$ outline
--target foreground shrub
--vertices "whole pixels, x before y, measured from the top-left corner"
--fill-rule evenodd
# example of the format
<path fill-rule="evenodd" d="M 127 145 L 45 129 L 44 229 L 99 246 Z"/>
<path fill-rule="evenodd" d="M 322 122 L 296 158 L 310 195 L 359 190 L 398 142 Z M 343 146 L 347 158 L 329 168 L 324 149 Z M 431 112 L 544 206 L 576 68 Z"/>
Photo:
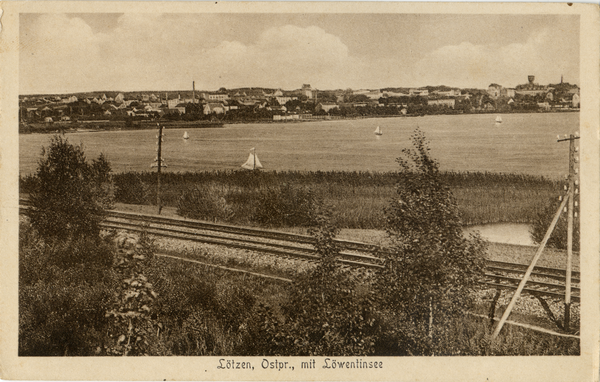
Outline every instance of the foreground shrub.
<path fill-rule="evenodd" d="M 547 201 L 545 209 L 537 217 L 531 227 L 531 236 L 535 243 L 540 243 L 543 239 L 549 227 L 551 222 L 559 207 L 561 202 L 558 198 L 553 198 Z M 567 239 L 568 217 L 567 213 L 563 211 L 547 243 L 547 246 L 563 250 L 567 249 Z M 579 251 L 580 245 L 580 218 L 573 218 L 573 251 Z M 578 212 L 578 207 L 574 209 Z M 574 198 L 578 201 L 579 198 Z"/>
<path fill-rule="evenodd" d="M 37 232 L 23 225 L 20 234 L 19 271 L 19 356 L 82 356 L 98 354 L 98 347 L 105 343 L 108 320 L 103 316 L 107 307 L 111 304 L 115 286 L 114 275 L 105 260 L 110 252 L 110 244 L 92 239 L 81 238 L 53 246 L 48 246 L 38 237 Z"/>
<path fill-rule="evenodd" d="M 256 319 L 251 322 L 247 344 L 253 347 L 245 352 L 255 355 L 310 356 L 325 356 L 369 355 L 375 353 L 375 344 L 381 332 L 379 318 L 377 312 L 375 295 L 368 285 L 368 276 L 363 272 L 356 272 L 342 269 L 336 261 L 339 250 L 333 240 L 337 229 L 328 223 L 329 216 L 321 216 L 316 219 L 321 227 L 312 231 L 316 239 L 315 252 L 321 256 L 320 265 L 296 278 L 289 290 L 289 298 L 281 306 L 281 316 L 276 315 L 272 309 L 263 305 L 257 310 Z"/>
<path fill-rule="evenodd" d="M 255 292 L 247 289 L 247 283 L 229 273 L 219 275 L 208 269 L 190 268 L 188 264 L 176 261 L 157 258 L 152 261 L 148 277 L 152 280 L 159 297 L 154 304 L 157 319 L 163 326 L 160 332 L 161 355 L 233 355 L 240 346 L 254 308 L 256 299 Z"/>
<path fill-rule="evenodd" d="M 385 256 L 385 269 L 379 273 L 377 285 L 380 295 L 384 296 L 383 307 L 398 317 L 397 330 L 406 350 L 416 355 L 430 354 L 433 350 L 434 336 L 442 331 L 448 320 L 469 306 L 471 293 L 478 285 L 477 281 L 484 271 L 485 243 L 476 235 L 467 239 L 463 237 L 457 206 L 449 189 L 442 181 L 439 172 L 439 165 L 429 154 L 429 149 L 423 133 L 418 128 L 412 137 L 414 149 L 403 149 L 404 157 L 397 160 L 401 168 L 398 177 L 397 195 L 391 203 L 387 211 L 388 233 L 393 244 Z"/>
<path fill-rule="evenodd" d="M 140 205 L 147 204 L 149 199 L 149 186 L 142 181 L 138 173 L 127 173 L 125 174 L 120 174 L 114 177 L 115 187 L 115 200 L 121 203 L 130 204 L 138 204 Z"/>
<path fill-rule="evenodd" d="M 182 193 L 177 204 L 177 213 L 181 216 L 195 219 L 228 222 L 236 221 L 238 223 L 256 223 L 262 226 L 271 227 L 308 227 L 314 225 L 314 212 L 320 201 L 310 189 L 302 187 L 295 187 L 288 184 L 280 186 L 272 186 L 249 190 L 236 188 L 226 188 L 212 185 L 195 186 Z"/>
<path fill-rule="evenodd" d="M 117 288 L 115 301 L 112 308 L 106 312 L 105 316 L 112 319 L 109 330 L 112 340 L 110 344 L 103 347 L 107 355 L 149 355 L 150 343 L 156 341 L 155 326 L 161 327 L 151 318 L 154 302 L 158 295 L 144 273 L 147 263 L 154 255 L 154 246 L 152 241 L 144 232 L 139 238 L 131 235 L 122 235 L 116 239 L 118 248 L 116 253 L 114 266 L 121 278 L 121 285 Z"/>
<path fill-rule="evenodd" d="M 70 237 L 91 236 L 98 236 L 100 229 L 99 225 L 104 215 L 105 209 L 112 207 L 114 190 L 111 182 L 110 165 L 102 154 L 91 163 L 87 163 L 82 146 L 72 146 L 65 137 L 57 135 L 51 138 L 49 147 L 42 150 L 42 159 L 40 159 L 35 182 L 30 182 L 30 186 L 34 186 L 30 193 L 30 201 L 33 208 L 27 212 L 32 225 L 45 240 L 58 240 Z"/>
<path fill-rule="evenodd" d="M 194 219 L 229 222 L 234 218 L 234 211 L 228 203 L 225 198 L 207 187 L 195 187 L 183 193 L 178 202 L 177 209 L 178 215 Z"/>
<path fill-rule="evenodd" d="M 315 225 L 314 211 L 318 208 L 318 202 L 313 192 L 309 189 L 298 187 L 293 187 L 288 184 L 285 184 L 280 187 L 269 187 L 261 190 L 258 196 L 257 206 L 253 215 L 252 220 L 264 226 L 275 227 L 307 227 Z"/>

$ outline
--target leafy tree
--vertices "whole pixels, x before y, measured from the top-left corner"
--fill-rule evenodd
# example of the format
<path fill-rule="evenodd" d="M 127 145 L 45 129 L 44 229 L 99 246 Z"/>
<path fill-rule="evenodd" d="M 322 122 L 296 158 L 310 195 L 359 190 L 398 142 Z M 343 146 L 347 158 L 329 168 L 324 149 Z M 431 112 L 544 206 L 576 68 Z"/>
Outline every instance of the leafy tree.
<path fill-rule="evenodd" d="M 355 95 L 351 95 L 347 97 L 347 102 L 369 102 L 370 100 L 366 95 L 362 94 L 359 94 Z"/>
<path fill-rule="evenodd" d="M 536 243 L 540 243 L 543 239 L 556 213 L 561 202 L 558 198 L 553 198 L 547 202 L 545 209 L 540 213 L 532 224 L 531 233 L 532 238 Z M 547 243 L 547 246 L 562 249 L 567 249 L 567 237 L 568 219 L 567 214 L 563 211 Z M 573 251 L 579 251 L 580 247 L 580 224 L 579 219 L 575 218 L 573 220 Z M 576 202 L 579 199 L 576 194 Z"/>
<path fill-rule="evenodd" d="M 483 273 L 485 244 L 479 236 L 473 235 L 468 239 L 463 236 L 457 205 L 449 188 L 442 182 L 438 162 L 432 158 L 423 132 L 418 127 L 412 137 L 414 148 L 403 149 L 404 157 L 396 159 L 400 166 L 398 177 L 397 195 L 386 211 L 387 231 L 393 244 L 385 256 L 387 265 L 379 275 L 377 285 L 384 300 L 384 307 L 399 315 L 400 332 L 414 344 L 419 344 L 419 348 L 413 349 L 413 353 L 427 354 L 433 352 L 434 334 L 443 335 L 445 321 L 452 316 L 460 313 L 469 301 L 470 292 L 476 287 L 478 278 Z"/>
<path fill-rule="evenodd" d="M 33 208 L 27 211 L 32 225 L 45 240 L 63 239 L 86 236 L 97 237 L 100 230 L 99 224 L 103 218 L 106 209 L 112 208 L 114 191 L 112 183 L 110 162 L 102 154 L 91 163 L 87 162 L 82 146 L 75 146 L 69 143 L 65 137 L 58 135 L 52 137 L 48 148 L 43 148 L 37 171 L 35 184 L 30 194 L 30 200 Z"/>
<path fill-rule="evenodd" d="M 340 251 L 334 240 L 338 230 L 331 222 L 331 215 L 329 211 L 319 211 L 316 219 L 319 227 L 309 230 L 315 238 L 315 253 L 321 256 L 319 264 L 314 268 L 298 276 L 290 287 L 289 298 L 281 307 L 282 320 L 276 316 L 269 307 L 263 307 L 259 311 L 257 319 L 252 321 L 249 333 L 248 343 L 253 345 L 251 351 L 266 355 L 325 356 L 371 355 L 375 353 L 377 341 L 381 334 L 380 319 L 376 308 L 377 294 L 366 285 L 368 274 L 341 268 L 337 260 Z"/>

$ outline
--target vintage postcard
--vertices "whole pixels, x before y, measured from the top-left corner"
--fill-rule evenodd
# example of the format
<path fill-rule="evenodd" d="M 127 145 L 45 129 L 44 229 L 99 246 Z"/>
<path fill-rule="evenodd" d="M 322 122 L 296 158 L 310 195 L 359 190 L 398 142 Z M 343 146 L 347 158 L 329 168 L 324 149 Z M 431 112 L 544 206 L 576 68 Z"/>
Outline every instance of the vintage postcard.
<path fill-rule="evenodd" d="M 597 5 L 570 3 L 234 2 L 11 2 L 0 2 L 0 179 L 0 378 L 10 380 L 247 380 L 534 381 L 598 381 L 600 332 L 599 171 L 600 12 Z"/>

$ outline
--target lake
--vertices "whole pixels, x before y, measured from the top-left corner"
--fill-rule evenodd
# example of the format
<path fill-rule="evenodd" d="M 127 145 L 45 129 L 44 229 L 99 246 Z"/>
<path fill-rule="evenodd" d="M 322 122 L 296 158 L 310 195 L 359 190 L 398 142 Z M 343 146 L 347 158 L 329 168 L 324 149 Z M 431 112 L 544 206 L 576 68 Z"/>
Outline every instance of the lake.
<path fill-rule="evenodd" d="M 493 223 L 491 224 L 479 225 L 464 227 L 463 231 L 467 234 L 477 232 L 481 235 L 482 238 L 490 242 L 532 246 L 535 245 L 531 236 L 530 231 L 531 226 L 527 224 L 513 223 Z"/>
<path fill-rule="evenodd" d="M 182 139 L 185 129 L 166 129 L 162 155 L 168 165 L 167 172 L 239 169 L 253 147 L 266 170 L 355 171 L 391 171 L 399 169 L 395 159 L 401 155 L 402 148 L 411 147 L 410 136 L 418 125 L 430 141 L 431 155 L 439 161 L 442 170 L 520 173 L 558 178 L 568 173 L 568 143 L 557 143 L 556 136 L 578 132 L 579 126 L 579 113 L 574 113 L 502 114 L 503 123 L 497 125 L 493 114 L 382 118 L 291 123 L 245 124 L 227 125 L 223 128 L 187 129 L 190 136 L 188 140 Z M 156 153 L 156 130 L 67 133 L 66 137 L 74 144 L 83 143 L 87 158 L 96 158 L 100 152 L 106 154 L 115 172 L 134 171 L 148 171 Z M 50 134 L 20 135 L 20 175 L 35 173 L 42 146 L 48 146 Z M 384 135 L 378 136 L 373 132 L 379 125 Z"/>

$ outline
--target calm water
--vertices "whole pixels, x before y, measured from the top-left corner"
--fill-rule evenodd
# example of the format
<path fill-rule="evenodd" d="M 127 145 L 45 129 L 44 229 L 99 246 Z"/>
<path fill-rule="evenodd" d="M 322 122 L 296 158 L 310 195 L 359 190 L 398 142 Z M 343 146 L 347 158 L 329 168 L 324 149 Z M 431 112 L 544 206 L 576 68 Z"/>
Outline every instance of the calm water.
<path fill-rule="evenodd" d="M 411 118 L 384 118 L 296 123 L 244 124 L 227 125 L 223 128 L 199 129 L 188 129 L 190 140 L 182 140 L 184 129 L 167 130 L 162 153 L 168 166 L 167 171 L 193 171 L 223 169 L 237 169 L 247 159 L 250 148 L 255 147 L 258 156 L 266 170 L 317 170 L 390 171 L 399 168 L 395 162 L 402 149 L 411 145 L 410 136 L 418 125 L 430 140 L 431 153 L 440 162 L 442 170 L 518 173 L 556 177 L 566 174 L 568 170 L 568 143 L 556 143 L 556 136 L 578 132 L 579 113 L 502 114 L 503 124 L 495 124 L 495 115 L 430 116 Z M 150 170 L 149 166 L 156 155 L 156 130 L 65 134 L 71 143 L 83 143 L 88 158 L 96 158 L 101 151 L 107 155 L 115 172 Z M 35 171 L 42 146 L 48 145 L 50 135 L 33 134 L 20 136 L 20 173 L 24 175 Z M 384 135 L 376 136 L 373 132 L 379 125 Z"/>
<path fill-rule="evenodd" d="M 466 234 L 471 233 L 476 231 L 480 233 L 481 237 L 491 242 L 504 243 L 520 245 L 535 245 L 530 234 L 530 225 L 526 224 L 510 223 L 495 223 L 493 224 L 489 224 L 466 227 L 465 226 L 464 231 Z"/>

